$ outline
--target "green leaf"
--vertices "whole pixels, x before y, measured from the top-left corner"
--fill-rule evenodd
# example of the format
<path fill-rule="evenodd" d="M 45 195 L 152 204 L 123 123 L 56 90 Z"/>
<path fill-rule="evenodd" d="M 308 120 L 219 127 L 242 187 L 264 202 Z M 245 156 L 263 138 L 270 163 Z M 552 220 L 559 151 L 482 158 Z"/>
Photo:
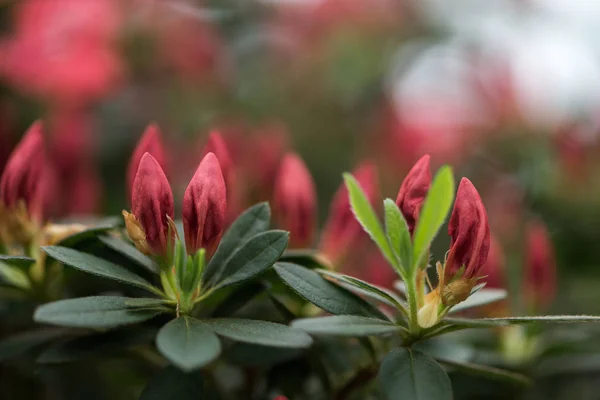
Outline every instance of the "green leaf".
<path fill-rule="evenodd" d="M 39 330 L 19 333 L 3 339 L 0 343 L 0 362 L 12 358 L 19 356 L 47 342 L 65 335 L 68 332 L 64 329 L 48 328 Z"/>
<path fill-rule="evenodd" d="M 110 279 L 142 288 L 154 293 L 161 293 L 160 290 L 138 275 L 120 266 L 92 255 L 68 248 L 56 246 L 46 246 L 41 248 L 51 257 L 63 263 L 80 270 L 91 274 Z"/>
<path fill-rule="evenodd" d="M 221 317 L 228 317 L 232 315 L 241 308 L 248 304 L 253 298 L 266 292 L 266 287 L 261 283 L 251 283 L 242 286 L 237 290 L 231 293 L 226 299 L 221 302 L 217 308 L 213 311 L 211 315 L 216 318 Z"/>
<path fill-rule="evenodd" d="M 113 250 L 123 255 L 149 271 L 155 274 L 159 274 L 159 269 L 156 263 L 149 257 L 140 252 L 136 247 L 116 237 L 107 235 L 99 236 L 100 241 Z"/>
<path fill-rule="evenodd" d="M 272 347 L 265 346 L 247 343 L 235 343 L 224 351 L 224 357 L 227 361 L 238 366 L 265 367 L 283 363 L 302 356 L 305 350 L 296 348 L 279 348 L 274 352 Z"/>
<path fill-rule="evenodd" d="M 42 305 L 36 309 L 34 316 L 34 320 L 39 323 L 44 323 L 61 326 L 88 328 L 109 328 L 142 322 L 152 318 L 159 312 L 151 310 L 137 309 L 127 305 L 127 301 L 132 299 L 126 297 L 106 296 L 93 296 L 89 297 L 62 300 Z"/>
<path fill-rule="evenodd" d="M 400 261 L 400 266 L 403 271 L 399 271 L 401 275 L 405 272 L 409 271 L 412 265 L 412 245 L 410 233 L 405 219 L 397 205 L 393 200 L 388 198 L 384 202 L 386 233 L 393 251 Z"/>
<path fill-rule="evenodd" d="M 393 400 L 398 399 L 425 400 L 452 400 L 453 396 L 450 379 L 442 367 L 426 354 L 419 351 L 402 348 L 396 348 L 386 355 L 381 364 L 378 378 L 383 392 L 387 399 Z"/>
<path fill-rule="evenodd" d="M 168 303 L 168 301 L 164 299 L 152 298 L 130 298 L 125 301 L 126 306 L 139 309 L 163 309 Z"/>
<path fill-rule="evenodd" d="M 375 212 L 356 179 L 351 175 L 347 173 L 343 175 L 348 192 L 352 210 L 356 218 L 364 229 L 370 236 L 380 249 L 382 253 L 392 265 L 397 266 L 398 262 L 391 248 L 386 235 Z"/>
<path fill-rule="evenodd" d="M 388 290 L 350 276 L 327 270 L 317 270 L 318 273 L 327 277 L 330 277 L 332 282 L 343 285 L 344 287 L 377 301 L 399 309 L 405 309 L 404 302 L 394 293 Z"/>
<path fill-rule="evenodd" d="M 184 316 L 171 321 L 161 328 L 156 338 L 157 347 L 162 354 L 177 367 L 187 372 L 200 368 L 214 361 L 219 355 L 221 351 L 221 345 L 219 339 L 211 329 L 203 322 L 191 317 Z"/>
<path fill-rule="evenodd" d="M 344 289 L 340 288 L 324 279 L 316 272 L 294 264 L 288 263 L 278 263 L 273 267 L 277 273 L 285 283 L 303 298 L 320 308 L 330 313 L 337 315 L 356 315 L 373 317 L 388 320 L 380 311 L 367 302 Z"/>
<path fill-rule="evenodd" d="M 533 323 L 600 323 L 600 316 L 578 315 L 550 315 L 548 316 L 534 316 L 514 317 L 492 318 L 473 319 L 457 318 L 444 318 L 443 322 L 447 324 L 465 328 L 486 328 L 504 326 L 517 325 Z"/>
<path fill-rule="evenodd" d="M 464 301 L 451 308 L 450 313 L 457 312 L 476 307 L 493 303 L 501 300 L 506 298 L 507 294 L 506 290 L 502 289 L 492 288 L 484 288 L 472 294 Z"/>
<path fill-rule="evenodd" d="M 356 337 L 376 335 L 383 335 L 398 332 L 402 329 L 400 326 L 378 319 L 356 316 L 327 316 L 329 317 L 306 318 L 293 321 L 291 326 L 295 328 L 301 329 L 311 334 L 318 335 L 327 335 Z"/>
<path fill-rule="evenodd" d="M 69 248 L 74 246 L 85 240 L 93 238 L 97 236 L 102 233 L 115 228 L 115 225 L 103 225 L 101 226 L 95 226 L 73 234 L 66 237 L 56 243 L 56 246 L 67 247 Z"/>
<path fill-rule="evenodd" d="M 31 282 L 29 276 L 26 271 L 23 270 L 23 268 L 7 264 L 3 262 L 0 262 L 0 283 L 5 283 L 11 286 L 22 289 L 29 289 L 31 286 Z"/>
<path fill-rule="evenodd" d="M 186 373 L 174 367 L 167 367 L 151 380 L 144 389 L 139 400 L 197 400 L 203 398 L 203 376 L 199 373 Z"/>
<path fill-rule="evenodd" d="M 256 235 L 248 241 L 232 255 L 224 265 L 222 269 L 222 274 L 223 280 L 216 282 L 214 288 L 221 288 L 236 284 L 249 279 L 263 272 L 272 266 L 279 258 L 286 248 L 289 240 L 289 232 L 278 230 L 272 230 Z"/>
<path fill-rule="evenodd" d="M 0 254 L 0 262 L 11 266 L 16 267 L 22 270 L 26 270 L 37 261 L 33 258 L 22 256 L 11 256 Z"/>
<path fill-rule="evenodd" d="M 270 209 L 268 203 L 264 202 L 255 205 L 249 208 L 237 218 L 223 236 L 215 253 L 203 272 L 202 283 L 212 285 L 221 280 L 223 266 L 232 255 L 234 251 L 251 238 L 258 234 L 267 230 L 270 223 Z"/>
<path fill-rule="evenodd" d="M 417 269 L 428 252 L 429 247 L 448 215 L 454 198 L 454 180 L 452 170 L 449 166 L 444 166 L 439 170 L 434 179 L 419 216 L 417 224 L 415 229 L 413 241 L 413 271 Z"/>
<path fill-rule="evenodd" d="M 494 380 L 502 381 L 523 386 L 528 386 L 532 384 L 532 381 L 524 375 L 517 373 L 484 365 L 475 364 L 437 358 L 436 359 L 439 363 L 451 369 L 471 375 L 478 376 Z"/>
<path fill-rule="evenodd" d="M 312 343 L 312 338 L 304 332 L 300 330 L 291 328 L 285 325 L 264 321 L 243 319 L 225 318 L 209 319 L 202 321 L 205 323 L 219 335 L 236 341 L 274 347 L 295 348 L 308 348 Z"/>

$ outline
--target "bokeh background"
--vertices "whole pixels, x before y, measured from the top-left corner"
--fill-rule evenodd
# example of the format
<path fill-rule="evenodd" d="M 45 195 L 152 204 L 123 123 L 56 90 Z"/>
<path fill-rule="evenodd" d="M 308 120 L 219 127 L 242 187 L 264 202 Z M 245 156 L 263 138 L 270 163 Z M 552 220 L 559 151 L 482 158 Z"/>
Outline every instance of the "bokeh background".
<path fill-rule="evenodd" d="M 581 0 L 244 0 L 0 0 L 0 167 L 32 121 L 44 119 L 57 176 L 52 212 L 53 219 L 92 214 L 115 215 L 128 206 L 125 171 L 132 151 L 147 125 L 153 122 L 159 125 L 169 154 L 169 175 L 176 197 L 180 197 L 201 156 L 209 131 L 219 131 L 225 138 L 236 169 L 237 208 L 270 197 L 279 161 L 287 151 L 295 151 L 304 159 L 316 182 L 321 226 L 325 221 L 331 199 L 341 183 L 341 173 L 367 160 L 377 165 L 381 196 L 394 198 L 405 173 L 422 154 L 431 153 L 433 165 L 452 164 L 457 176 L 469 176 L 480 190 L 509 275 L 508 285 L 516 298 L 524 297 L 519 282 L 526 252 L 524 234 L 529 221 L 542 221 L 549 233 L 558 270 L 556 297 L 549 298 L 543 312 L 600 313 L 600 121 L 600 2 Z M 388 274 L 370 276 L 368 271 L 357 271 L 383 284 L 392 285 Z M 367 261 L 352 269 L 371 269 Z M 516 313 L 526 311 L 516 300 Z"/>

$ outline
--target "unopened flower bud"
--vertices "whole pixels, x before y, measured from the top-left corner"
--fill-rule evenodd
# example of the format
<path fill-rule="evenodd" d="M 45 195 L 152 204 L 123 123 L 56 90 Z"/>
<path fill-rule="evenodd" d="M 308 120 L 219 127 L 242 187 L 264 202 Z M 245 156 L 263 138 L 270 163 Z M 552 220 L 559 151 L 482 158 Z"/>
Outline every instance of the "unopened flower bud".
<path fill-rule="evenodd" d="M 40 230 L 49 200 L 49 192 L 51 185 L 51 168 L 45 155 L 44 142 L 41 122 L 36 122 L 29 129 L 19 144 L 12 153 L 0 178 L 0 240 L 8 244 L 28 244 Z"/>
<path fill-rule="evenodd" d="M 273 205 L 274 209 L 274 215 L 281 227 L 291 232 L 290 243 L 290 248 L 303 248 L 310 245 L 314 234 L 316 218 L 316 191 L 312 177 L 306 166 L 300 157 L 293 153 L 289 153 L 283 159 L 275 181 Z"/>
<path fill-rule="evenodd" d="M 454 206 L 449 223 L 448 231 L 451 239 L 450 249 L 445 267 L 444 281 L 448 283 L 460 273 L 460 277 L 474 284 L 474 278 L 478 277 L 481 269 L 487 260 L 490 244 L 490 232 L 487 215 L 484 206 L 478 193 L 469 179 L 463 178 L 459 185 Z"/>
<path fill-rule="evenodd" d="M 526 233 L 526 243 L 527 247 L 526 252 L 524 286 L 526 297 L 534 309 L 547 306 L 554 298 L 556 291 L 556 266 L 553 248 L 546 226 L 539 220 L 528 225 Z"/>
<path fill-rule="evenodd" d="M 403 182 L 400 188 L 397 196 L 396 203 L 401 211 L 407 223 L 411 236 L 414 231 L 421 208 L 427 196 L 431 184 L 430 161 L 430 155 L 425 155 L 418 160 L 409 172 Z"/>
<path fill-rule="evenodd" d="M 226 188 L 222 172 L 217 157 L 212 153 L 208 153 L 200 163 L 184 194 L 182 214 L 186 245 L 189 254 L 194 254 L 201 248 L 205 248 L 209 256 L 216 250 L 224 228 L 226 214 Z"/>
<path fill-rule="evenodd" d="M 363 232 L 362 228 L 355 218 L 351 209 L 348 192 L 344 184 L 342 184 L 336 193 L 331 204 L 329 212 L 329 216 L 324 228 L 320 241 L 320 249 L 322 254 L 335 264 L 339 262 L 344 257 L 360 238 Z M 370 203 L 374 204 L 378 201 L 379 191 L 377 181 L 377 170 L 375 165 L 370 162 L 363 162 L 351 173 L 358 182 Z"/>
<path fill-rule="evenodd" d="M 169 230 L 168 225 L 168 217 L 172 219 L 174 214 L 173 197 L 169 183 L 160 165 L 152 155 L 145 153 L 142 157 L 132 187 L 132 213 L 123 212 L 127 230 L 130 237 L 138 249 L 146 254 L 165 255 L 167 250 Z"/>
<path fill-rule="evenodd" d="M 150 124 L 145 130 L 132 154 L 127 171 L 127 188 L 130 189 L 133 187 L 133 183 L 137 173 L 140 162 L 145 153 L 149 153 L 158 163 L 163 170 L 163 171 L 167 170 L 166 165 L 166 153 L 162 143 L 160 128 L 155 124 Z"/>

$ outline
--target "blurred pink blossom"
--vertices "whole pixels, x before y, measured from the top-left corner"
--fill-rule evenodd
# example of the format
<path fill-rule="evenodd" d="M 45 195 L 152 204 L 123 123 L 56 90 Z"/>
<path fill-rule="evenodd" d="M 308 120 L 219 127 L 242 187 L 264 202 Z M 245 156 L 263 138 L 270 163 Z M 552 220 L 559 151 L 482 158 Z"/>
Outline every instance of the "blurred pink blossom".
<path fill-rule="evenodd" d="M 4 44 L 5 58 L 2 70 L 5 77 L 17 87 L 34 95 L 64 103 L 85 102 L 92 101 L 108 94 L 118 82 L 121 72 L 121 62 L 113 46 L 117 35 L 120 22 L 120 13 L 114 0 L 27 0 L 17 4 L 12 35 Z"/>

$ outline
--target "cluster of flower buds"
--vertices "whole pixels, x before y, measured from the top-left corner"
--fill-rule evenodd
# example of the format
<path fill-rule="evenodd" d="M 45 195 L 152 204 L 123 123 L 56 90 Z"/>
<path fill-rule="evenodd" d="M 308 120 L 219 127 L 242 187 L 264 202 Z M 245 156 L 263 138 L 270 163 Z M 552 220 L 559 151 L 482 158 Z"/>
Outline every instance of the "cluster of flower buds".
<path fill-rule="evenodd" d="M 171 187 L 161 165 L 151 153 L 145 152 L 137 164 L 137 171 L 133 180 L 131 191 L 131 212 L 123 211 L 127 232 L 134 244 L 142 253 L 153 256 L 161 267 L 163 278 L 168 282 L 171 275 L 176 272 L 182 277 L 181 288 L 171 287 L 171 293 L 189 289 L 191 297 L 197 288 L 188 282 L 198 282 L 207 257 L 211 256 L 218 246 L 225 224 L 227 199 L 225 182 L 219 161 L 213 152 L 209 152 L 203 158 L 183 195 L 182 214 L 185 248 L 179 238 L 174 220 L 174 202 Z M 149 149 L 158 141 L 157 128 L 153 128 L 144 135 L 139 145 Z M 130 165 L 135 165 L 139 149 L 135 151 Z M 158 146 L 153 148 L 156 154 L 164 154 Z"/>
<path fill-rule="evenodd" d="M 32 242 L 40 231 L 44 220 L 48 202 L 52 176 L 50 164 L 46 155 L 44 141 L 43 124 L 38 121 L 31 126 L 11 155 L 2 174 L 0 181 L 0 241 L 9 246 L 19 245 L 26 246 Z"/>
<path fill-rule="evenodd" d="M 438 284 L 426 296 L 420 289 L 418 319 L 421 327 L 429 327 L 435 325 L 445 310 L 465 300 L 471 293 L 478 280 L 482 278 L 482 268 L 486 262 L 490 246 L 490 230 L 486 212 L 480 196 L 470 180 L 463 178 L 459 185 L 448 226 L 448 233 L 451 239 L 450 247 L 444 264 L 437 263 Z M 430 157 L 426 154 L 411 168 L 400 189 L 396 202 L 406 221 L 411 234 L 414 232 L 420 213 L 431 184 L 430 165 Z M 417 273 L 418 287 L 422 287 L 426 278 L 425 265 Z"/>

